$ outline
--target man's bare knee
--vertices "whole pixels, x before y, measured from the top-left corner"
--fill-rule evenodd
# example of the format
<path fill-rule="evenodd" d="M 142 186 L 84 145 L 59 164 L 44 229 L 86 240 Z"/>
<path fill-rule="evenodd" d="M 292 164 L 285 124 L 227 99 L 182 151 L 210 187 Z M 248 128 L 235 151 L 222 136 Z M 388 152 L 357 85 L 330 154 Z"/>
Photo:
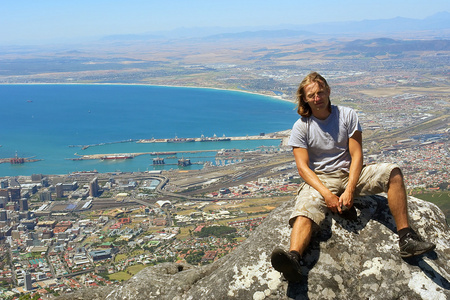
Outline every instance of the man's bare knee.
<path fill-rule="evenodd" d="M 400 168 L 394 168 L 391 172 L 388 185 L 388 189 L 392 184 L 400 185 L 404 185 L 403 176 L 402 172 L 401 172 Z"/>

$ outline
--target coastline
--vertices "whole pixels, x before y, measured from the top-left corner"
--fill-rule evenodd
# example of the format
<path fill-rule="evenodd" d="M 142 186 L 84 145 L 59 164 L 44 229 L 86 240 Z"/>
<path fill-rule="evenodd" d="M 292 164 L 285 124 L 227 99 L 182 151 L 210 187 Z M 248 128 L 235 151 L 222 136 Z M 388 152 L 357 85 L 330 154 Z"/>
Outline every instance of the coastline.
<path fill-rule="evenodd" d="M 291 103 L 295 104 L 295 101 L 291 100 L 285 99 L 279 96 L 274 96 L 261 93 L 254 92 L 242 90 L 230 89 L 225 88 L 205 87 L 188 86 L 170 85 L 147 84 L 145 83 L 64 83 L 61 82 L 57 83 L 0 83 L 0 85 L 100 85 L 123 86 L 151 86 L 156 87 L 179 88 L 185 88 L 200 89 L 213 90 L 233 92 L 243 93 L 261 96 L 272 98 L 272 99 Z"/>
<path fill-rule="evenodd" d="M 224 89 L 191 87 L 182 91 L 183 86 L 178 86 L 125 83 L 121 84 L 105 83 L 13 83 L 0 85 L 5 92 L 5 101 L 9 109 L 20 110 L 25 117 L 22 124 L 37 124 L 22 132 L 18 132 L 16 136 L 25 136 L 17 141 L 12 138 L 3 142 L 2 157 L 10 158 L 16 149 L 21 157 L 35 156 L 43 161 L 39 163 L 19 165 L 2 164 L 1 172 L 3 176 L 17 176 L 37 173 L 58 174 L 65 174 L 69 172 L 96 169 L 101 172 L 123 171 L 127 172 L 153 168 L 147 157 L 141 156 L 128 160 L 112 159 L 115 154 L 128 153 L 160 152 L 185 150 L 226 149 L 255 149 L 259 147 L 275 147 L 280 145 L 281 136 L 278 140 L 270 135 L 274 132 L 283 131 L 291 126 L 280 125 L 291 125 L 286 122 L 285 114 L 293 115 L 292 110 L 293 105 L 278 101 L 279 97 L 272 97 L 255 93 Z M 174 114 L 177 119 L 164 118 L 169 122 L 153 123 L 146 119 L 158 120 L 157 116 L 150 114 L 140 116 L 134 124 L 139 129 L 126 129 L 123 134 L 118 128 L 125 127 L 110 117 L 116 113 L 123 117 L 121 102 L 127 103 L 128 92 L 119 95 L 123 100 L 113 102 L 107 93 L 114 94 L 122 89 L 126 91 L 135 89 L 142 97 L 137 97 L 135 108 L 126 109 L 127 115 L 146 103 L 142 100 L 151 97 L 154 105 L 158 105 L 159 95 L 170 97 L 175 94 L 178 99 L 183 99 L 183 95 L 200 93 L 204 95 L 202 105 L 207 107 L 215 96 L 222 101 L 240 104 L 229 106 L 230 114 L 223 110 L 217 111 L 220 115 L 212 116 L 204 122 L 193 122 L 193 130 L 179 130 L 184 126 L 170 127 L 174 120 L 181 120 L 181 117 L 190 118 L 195 115 L 196 110 Z M 65 108 L 64 112 L 71 111 L 72 116 L 76 110 L 77 118 L 58 117 L 61 126 L 51 127 L 57 121 L 41 122 L 52 104 L 58 109 Z M 173 140 L 173 136 L 185 139 L 192 137 L 197 141 L 204 136 L 205 143 L 181 143 L 177 141 L 155 144 L 136 144 L 137 140 L 157 138 Z M 102 162 L 89 161 L 81 162 L 65 162 L 69 159 L 81 157 L 74 154 L 73 147 L 82 148 L 89 145 L 89 150 L 77 154 L 96 155 L 108 157 Z M 84 98 L 79 102 L 70 102 L 86 91 L 102 91 L 93 96 L 103 100 L 97 108 Z M 252 109 L 256 104 L 258 113 L 253 114 L 258 122 L 252 122 L 249 126 L 240 124 L 253 120 L 251 116 L 247 116 L 246 109 Z M 209 127 L 209 120 L 221 119 L 218 127 Z M 96 130 L 87 131 L 87 135 L 83 138 L 84 130 L 88 125 Z M 193 162 L 205 160 L 196 154 L 193 158 Z M 150 112 L 157 111 L 149 105 L 144 107 Z M 32 134 L 34 131 L 45 132 L 43 136 Z M 250 102 L 241 108 L 240 103 L 245 103 L 247 98 Z M 9 92 L 14 90 L 22 91 L 16 95 Z M 33 147 L 26 141 L 30 141 L 40 147 Z M 134 143 L 121 145 L 131 139 Z M 11 117 L 11 125 L 18 119 Z M 227 124 L 227 130 L 222 130 L 223 124 Z M 64 91 L 71 91 L 65 98 Z M 186 106 L 195 107 L 189 101 Z M 72 112 L 73 103 L 78 103 Z M 272 107 L 281 107 L 273 112 Z M 68 132 L 59 138 L 59 133 Z M 274 122 L 275 126 L 265 126 Z M 225 138 L 233 141 L 219 140 Z M 193 165 L 192 169 L 200 168 Z M 141 113 L 144 108 L 135 113 Z M 236 115 L 237 123 L 233 121 Z M 256 96 L 244 96 L 252 94 Z"/>

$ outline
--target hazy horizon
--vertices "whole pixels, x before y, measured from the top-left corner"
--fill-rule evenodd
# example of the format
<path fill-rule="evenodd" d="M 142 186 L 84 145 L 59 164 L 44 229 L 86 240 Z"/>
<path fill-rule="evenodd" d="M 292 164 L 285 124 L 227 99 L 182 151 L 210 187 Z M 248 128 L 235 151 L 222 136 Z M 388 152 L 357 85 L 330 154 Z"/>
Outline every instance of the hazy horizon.
<path fill-rule="evenodd" d="M 15 1 L 1 1 L 0 6 L 1 44 L 15 44 L 65 42 L 99 38 L 110 35 L 143 34 L 167 32 L 183 29 L 204 28 L 274 28 L 290 25 L 307 25 L 334 22 L 343 22 L 400 18 L 424 19 L 440 12 L 450 12 L 450 2 L 445 0 L 434 1 L 432 6 L 429 1 L 420 0 L 408 1 L 391 1 L 383 0 L 368 3 L 353 0 L 337 1 L 328 0 L 305 3 L 293 0 L 267 1 L 263 2 L 254 0 L 244 1 L 231 0 L 227 1 L 171 1 L 163 2 L 150 0 L 110 1 L 103 0 L 95 1 L 80 0 L 75 2 L 50 0 L 38 1 L 19 0 Z"/>

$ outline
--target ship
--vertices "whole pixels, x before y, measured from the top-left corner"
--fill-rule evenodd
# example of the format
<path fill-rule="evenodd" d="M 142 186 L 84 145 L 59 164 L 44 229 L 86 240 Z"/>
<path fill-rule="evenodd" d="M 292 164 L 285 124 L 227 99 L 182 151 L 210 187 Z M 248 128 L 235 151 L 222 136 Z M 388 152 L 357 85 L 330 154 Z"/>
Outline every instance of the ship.
<path fill-rule="evenodd" d="M 176 152 L 151 152 L 151 155 L 155 156 L 156 155 L 176 155 Z"/>
<path fill-rule="evenodd" d="M 217 137 L 214 133 L 214 136 L 212 137 L 206 137 L 203 135 L 201 135 L 200 142 L 209 142 L 226 141 L 231 141 L 231 138 L 227 138 L 224 134 L 223 137 Z"/>
<path fill-rule="evenodd" d="M 11 158 L 1 159 L 0 158 L 0 163 L 3 163 L 8 162 L 13 165 L 19 164 L 23 164 L 27 162 L 36 162 L 42 160 L 40 159 L 33 159 L 33 157 L 27 158 L 19 157 L 16 150 L 16 152 L 15 156 Z"/>
<path fill-rule="evenodd" d="M 170 143 L 182 143 L 189 142 L 193 142 L 196 140 L 193 138 L 178 138 L 176 135 L 175 138 L 169 139 L 167 139 L 167 142 Z"/>
<path fill-rule="evenodd" d="M 119 155 L 106 155 L 101 157 L 100 159 L 103 160 L 118 160 L 131 159 L 135 157 L 133 155 L 125 154 L 121 154 Z"/>
<path fill-rule="evenodd" d="M 177 165 L 183 167 L 189 166 L 193 164 L 191 163 L 190 159 L 181 158 L 183 159 L 179 159 Z"/>

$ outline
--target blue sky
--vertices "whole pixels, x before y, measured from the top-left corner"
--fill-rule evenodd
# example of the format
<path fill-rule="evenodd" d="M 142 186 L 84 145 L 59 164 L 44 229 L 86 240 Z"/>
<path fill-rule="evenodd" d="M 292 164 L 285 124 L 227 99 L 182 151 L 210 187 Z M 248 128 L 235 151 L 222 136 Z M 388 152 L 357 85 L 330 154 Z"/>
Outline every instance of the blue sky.
<path fill-rule="evenodd" d="M 357 0 L 273 0 L 269 1 L 257 0 L 121 0 L 0 0 L 0 43 L 22 43 L 39 41 L 66 40 L 115 34 L 135 34 L 177 29 L 175 28 L 210 27 L 273 26 L 284 24 L 311 24 L 323 22 L 346 21 L 358 21 L 368 19 L 385 19 L 399 17 L 422 19 L 438 12 L 446 11 L 450 12 L 450 0 L 377 0 L 373 1 Z"/>

